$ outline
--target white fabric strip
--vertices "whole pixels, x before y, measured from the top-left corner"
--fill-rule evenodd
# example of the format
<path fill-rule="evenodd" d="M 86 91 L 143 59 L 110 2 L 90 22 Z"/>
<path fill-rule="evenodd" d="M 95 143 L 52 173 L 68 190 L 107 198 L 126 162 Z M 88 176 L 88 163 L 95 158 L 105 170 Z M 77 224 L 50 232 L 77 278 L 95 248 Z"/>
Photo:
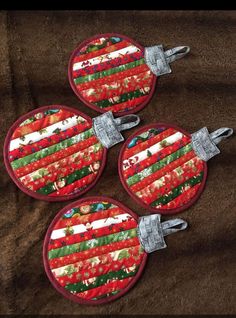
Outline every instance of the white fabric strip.
<path fill-rule="evenodd" d="M 44 138 L 49 137 L 54 134 L 56 129 L 60 129 L 60 131 L 63 131 L 69 128 L 74 126 L 80 122 L 82 122 L 86 121 L 83 117 L 75 115 L 75 116 L 66 119 L 44 128 L 40 131 L 37 131 L 26 135 L 22 137 L 11 140 L 10 145 L 10 151 L 19 148 L 20 145 L 26 145 L 31 143 L 36 142 Z"/>
<path fill-rule="evenodd" d="M 92 222 L 85 225 L 83 224 L 76 225 L 71 227 L 73 230 L 73 234 L 76 234 L 85 232 L 89 230 L 90 229 L 97 229 L 109 226 L 113 224 L 117 224 L 122 222 L 130 218 L 130 215 L 126 213 L 124 214 L 116 215 L 116 216 L 98 220 Z M 66 236 L 66 228 L 61 228 L 63 229 L 59 229 L 52 231 L 51 238 L 52 239 L 56 239 L 61 238 Z"/>
<path fill-rule="evenodd" d="M 132 246 L 132 247 L 120 249 L 121 250 L 117 250 L 104 254 L 90 258 L 83 260 L 86 261 L 87 261 L 95 266 L 100 264 L 101 262 L 101 256 L 105 255 L 109 255 L 114 261 L 117 261 L 119 256 L 122 251 L 128 251 L 132 250 L 136 248 L 136 246 Z M 79 263 L 82 263 L 80 262 L 75 262 L 77 263 L 72 263 L 64 266 L 52 269 L 52 272 L 56 277 L 63 276 L 67 275 L 66 272 L 69 266 L 70 267 L 72 265 L 79 268 Z"/>
<path fill-rule="evenodd" d="M 100 55 L 100 56 L 90 59 L 89 60 L 76 63 L 73 66 L 73 71 L 75 71 L 84 68 L 85 66 L 90 66 L 94 65 L 114 59 L 120 57 L 124 57 L 124 55 L 133 53 L 138 52 L 141 50 L 135 46 L 131 45 L 131 46 L 126 47 L 116 51 L 112 52 L 109 54 Z M 85 64 L 86 61 L 86 65 Z"/>
<path fill-rule="evenodd" d="M 55 169 L 61 169 L 61 164 L 69 159 L 70 161 L 70 163 L 74 163 L 81 159 L 82 159 L 83 155 L 88 152 L 89 154 L 98 152 L 102 147 L 100 143 L 98 143 L 93 145 L 88 148 L 84 149 L 69 156 L 58 161 L 54 162 L 51 164 L 47 165 L 47 169 L 44 168 L 46 167 L 43 167 L 28 174 L 18 179 L 24 184 L 31 180 L 36 180 L 42 178 L 47 175 L 51 174 L 49 171 L 51 167 L 55 167 Z"/>
<path fill-rule="evenodd" d="M 127 159 L 123 160 L 123 170 L 125 170 L 143 160 L 147 158 L 148 158 L 148 151 L 152 153 L 150 154 L 154 154 L 164 148 L 164 146 L 162 146 L 163 142 L 167 142 L 170 145 L 181 139 L 183 136 L 183 134 L 179 132 L 176 133 L 166 138 L 150 147 L 132 156 Z"/>
<path fill-rule="evenodd" d="M 157 180 L 156 180 L 145 187 L 141 190 L 137 192 L 136 193 L 137 196 L 142 197 L 143 194 L 146 194 L 150 187 L 152 188 L 154 187 L 158 189 L 165 185 L 165 183 L 164 182 L 166 177 L 174 172 L 177 172 L 178 176 L 181 176 L 184 172 L 182 168 L 183 167 L 185 167 L 191 164 L 192 163 L 194 163 L 194 160 L 201 160 L 197 157 L 195 157 L 181 165 L 167 173 L 167 174 Z"/>

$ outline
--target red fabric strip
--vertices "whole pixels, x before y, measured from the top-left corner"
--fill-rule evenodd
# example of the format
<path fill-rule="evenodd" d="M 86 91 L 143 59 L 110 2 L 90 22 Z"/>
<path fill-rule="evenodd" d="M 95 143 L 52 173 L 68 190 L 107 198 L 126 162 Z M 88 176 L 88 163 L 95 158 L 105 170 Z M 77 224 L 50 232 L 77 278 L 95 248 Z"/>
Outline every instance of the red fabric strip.
<path fill-rule="evenodd" d="M 103 150 L 98 151 L 100 152 L 90 154 L 89 160 L 82 158 L 77 162 L 73 163 L 64 167 L 57 168 L 54 172 L 34 181 L 28 182 L 26 182 L 23 184 L 33 191 L 36 191 L 41 188 L 47 185 L 48 183 L 57 181 L 57 180 L 66 176 L 73 173 L 74 172 L 81 169 L 86 166 L 88 166 L 94 162 L 97 161 L 101 160 L 103 154 Z"/>
<path fill-rule="evenodd" d="M 125 288 L 131 281 L 133 278 L 134 277 L 129 277 L 122 280 L 115 280 L 104 285 L 82 292 L 75 294 L 77 296 L 84 299 L 91 299 L 99 296 L 106 295 L 112 292 L 121 290 Z"/>
<path fill-rule="evenodd" d="M 128 247 L 135 246 L 140 244 L 139 241 L 138 237 L 137 237 L 119 242 L 111 243 L 110 244 L 97 247 L 86 250 L 81 252 L 75 253 L 58 258 L 56 258 L 49 260 L 49 264 L 51 269 L 57 268 L 83 260 L 97 256 L 114 251 L 122 249 Z"/>
<path fill-rule="evenodd" d="M 139 140 L 137 140 L 136 145 L 131 148 L 126 148 L 126 149 L 123 154 L 123 160 L 127 159 L 132 156 L 146 149 L 168 137 L 176 133 L 177 132 L 175 129 L 171 128 L 169 128 L 160 133 L 156 135 L 154 135 L 149 139 L 145 141 Z"/>
<path fill-rule="evenodd" d="M 96 88 L 102 85 L 109 84 L 123 79 L 127 77 L 133 76 L 150 70 L 146 64 L 143 64 L 136 67 L 120 72 L 95 80 L 79 84 L 76 85 L 77 89 L 81 91 L 92 88 Z"/>
<path fill-rule="evenodd" d="M 137 226 L 137 222 L 133 219 L 129 220 L 126 220 L 120 223 L 107 226 L 108 227 L 103 227 L 99 229 L 88 229 L 87 232 L 76 234 L 67 235 L 67 236 L 57 239 L 53 240 L 51 239 L 48 246 L 48 250 L 56 249 L 65 246 L 77 243 L 95 238 L 127 230 L 138 227 Z"/>
<path fill-rule="evenodd" d="M 38 131 L 60 121 L 64 120 L 67 118 L 74 116 L 75 114 L 65 110 L 60 110 L 59 112 L 42 118 L 28 124 L 21 126 L 17 127 L 13 134 L 12 135 L 11 140 L 12 140 L 25 135 L 33 132 Z"/>
<path fill-rule="evenodd" d="M 185 191 L 177 197 L 171 201 L 167 204 L 166 205 L 162 205 L 161 209 L 174 209 L 184 205 L 190 201 L 196 194 L 201 185 L 201 183 L 199 183 L 189 189 Z"/>
<path fill-rule="evenodd" d="M 14 170 L 15 173 L 18 178 L 23 176 L 48 165 L 54 162 L 69 156 L 70 155 L 74 153 L 89 147 L 90 146 L 98 142 L 96 136 L 93 136 L 89 138 L 80 142 L 69 147 L 56 152 L 55 153 L 43 158 L 36 161 L 27 165 Z"/>
<path fill-rule="evenodd" d="M 196 163 L 197 157 L 194 158 L 196 158 L 195 163 L 195 167 L 194 171 L 188 167 L 181 167 L 184 171 L 184 172 L 181 176 L 177 176 L 175 172 L 170 173 L 170 177 L 166 177 L 165 179 L 165 183 L 161 188 L 157 188 L 154 186 L 150 185 L 149 184 L 148 189 L 143 190 L 142 195 L 142 201 L 149 205 L 150 204 L 162 196 L 166 194 L 189 179 L 198 174 L 203 170 L 203 163 L 201 160 L 197 162 Z"/>
<path fill-rule="evenodd" d="M 144 55 L 142 51 L 138 52 L 136 52 L 134 53 L 128 54 L 122 57 L 115 58 L 111 60 L 94 65 L 85 67 L 82 69 L 78 69 L 80 70 L 73 71 L 73 78 L 81 77 L 84 76 L 112 68 L 116 67 L 120 65 L 126 64 L 140 59 L 143 58 Z"/>
<path fill-rule="evenodd" d="M 108 54 L 112 52 L 116 51 L 129 46 L 132 44 L 124 40 L 116 44 L 109 45 L 104 48 L 85 54 L 79 55 L 74 57 L 73 62 L 73 64 L 76 63 L 89 60 L 98 56 L 103 55 L 107 53 Z"/>
<path fill-rule="evenodd" d="M 159 179 L 169 173 L 173 170 L 180 166 L 182 167 L 183 164 L 196 156 L 195 152 L 192 150 L 179 158 L 164 166 L 162 169 L 158 170 L 130 187 L 130 188 L 133 192 L 137 192 L 141 190 L 149 185 L 155 181 Z"/>
<path fill-rule="evenodd" d="M 45 148 L 58 143 L 64 140 L 80 133 L 91 127 L 91 123 L 87 122 L 83 123 L 85 124 L 79 124 L 67 129 L 67 130 L 63 131 L 58 134 L 54 134 L 49 137 L 45 138 L 33 143 L 28 145 L 22 146 L 9 152 L 9 158 L 10 162 L 11 162 L 17 159 L 21 158 Z"/>
<path fill-rule="evenodd" d="M 117 104 L 115 104 L 114 106 L 110 106 L 105 108 L 102 108 L 106 111 L 112 110 L 113 112 L 117 112 L 126 111 L 131 109 L 142 103 L 146 100 L 148 95 L 145 95 L 143 96 L 129 100 L 129 101 Z"/>
<path fill-rule="evenodd" d="M 109 263 L 105 265 L 101 263 L 98 265 L 94 266 L 93 267 L 91 263 L 89 268 L 85 269 L 79 267 L 77 268 L 77 272 L 75 272 L 71 275 L 62 276 L 58 277 L 54 277 L 57 279 L 61 286 L 66 286 L 67 284 L 71 284 L 79 282 L 102 275 L 106 274 L 113 271 L 118 271 L 118 270 L 131 267 L 135 265 L 139 265 L 142 259 L 142 255 L 141 255 L 137 258 L 132 257 L 126 258 L 124 258 L 120 260 L 114 260 L 111 258 Z"/>
<path fill-rule="evenodd" d="M 132 92 L 139 89 L 143 89 L 146 87 L 150 87 L 152 80 L 152 75 L 146 72 L 138 75 L 137 74 L 137 78 L 132 77 L 129 79 L 129 83 L 127 83 L 123 80 L 118 80 L 117 82 L 113 82 L 113 84 L 117 88 L 112 88 L 109 86 L 105 85 L 96 87 L 93 93 L 94 94 L 89 95 L 87 90 L 81 92 L 82 96 L 91 103 L 94 103 L 102 100 L 111 98 L 115 96 L 119 96 L 125 93 Z M 143 77 L 148 76 L 147 79 Z"/>
<path fill-rule="evenodd" d="M 173 144 L 164 148 L 158 152 L 134 165 L 131 167 L 123 171 L 124 178 L 126 179 L 131 176 L 139 172 L 160 160 L 173 153 L 182 147 L 188 144 L 189 142 L 189 137 L 183 136 L 184 137 Z"/>
<path fill-rule="evenodd" d="M 62 218 L 55 224 L 54 229 L 58 229 L 68 227 L 66 226 L 71 226 L 75 225 L 82 224 L 90 223 L 96 220 L 102 219 L 115 216 L 116 215 L 123 214 L 124 212 L 121 208 L 117 207 L 116 207 L 105 210 L 102 210 L 84 215 L 80 215 L 74 216 L 70 218 Z"/>

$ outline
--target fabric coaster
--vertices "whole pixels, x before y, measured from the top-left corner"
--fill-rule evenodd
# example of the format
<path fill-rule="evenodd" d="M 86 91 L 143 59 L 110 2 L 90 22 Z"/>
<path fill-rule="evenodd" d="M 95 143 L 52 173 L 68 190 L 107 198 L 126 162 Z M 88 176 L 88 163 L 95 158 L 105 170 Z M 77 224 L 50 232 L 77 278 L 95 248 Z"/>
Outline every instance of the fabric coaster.
<path fill-rule="evenodd" d="M 163 214 L 179 212 L 187 208 L 195 202 L 203 190 L 206 181 L 207 173 L 207 164 L 205 162 L 220 152 L 216 145 L 222 138 L 226 138 L 234 132 L 229 128 L 222 128 L 211 134 L 210 135 L 206 127 L 191 135 L 182 129 L 175 126 L 163 123 L 154 123 L 143 127 L 128 138 L 121 149 L 119 157 L 119 173 L 122 184 L 132 198 L 144 207 L 154 212 L 164 213 Z"/>
<path fill-rule="evenodd" d="M 73 52 L 69 62 L 68 71 L 69 80 L 72 88 L 77 96 L 88 106 L 99 112 L 111 111 L 118 116 L 132 112 L 133 113 L 142 109 L 150 100 L 154 92 L 157 77 L 172 72 L 169 63 L 182 57 L 188 53 L 190 49 L 184 46 L 164 51 L 163 46 L 159 45 L 145 48 L 126 36 L 113 33 L 97 35 L 81 43 Z"/>
<path fill-rule="evenodd" d="M 124 140 L 120 131 L 131 128 L 139 123 L 139 117 L 136 115 L 128 115 L 115 120 L 111 112 L 105 113 L 92 119 L 91 118 L 75 109 L 60 105 L 51 105 L 34 110 L 21 117 L 13 124 L 8 133 L 5 141 L 4 150 L 4 159 L 7 170 L 12 179 L 21 190 L 34 198 L 49 201 L 59 201 L 71 199 L 83 194 L 93 187 L 98 180 L 105 166 L 107 149 L 116 144 Z"/>
<path fill-rule="evenodd" d="M 139 278 L 144 268 L 148 253 L 166 247 L 164 236 L 183 230 L 187 227 L 187 223 L 180 219 L 171 220 L 161 223 L 159 214 L 149 216 L 139 217 L 129 209 L 119 202 L 107 197 L 87 197 L 79 200 L 63 208 L 56 216 L 49 227 L 45 237 L 43 252 L 44 266 L 49 279 L 56 290 L 68 298 L 79 303 L 96 305 L 112 301 L 126 293 L 135 283 Z"/>

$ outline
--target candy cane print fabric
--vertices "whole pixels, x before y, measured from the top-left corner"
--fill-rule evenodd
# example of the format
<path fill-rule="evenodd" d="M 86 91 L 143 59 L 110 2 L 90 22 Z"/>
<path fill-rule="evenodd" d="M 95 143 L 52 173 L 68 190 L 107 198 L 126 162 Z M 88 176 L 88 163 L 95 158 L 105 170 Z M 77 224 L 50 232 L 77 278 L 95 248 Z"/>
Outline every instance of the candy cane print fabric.
<path fill-rule="evenodd" d="M 146 260 L 146 254 L 141 245 L 137 236 L 137 216 L 128 209 L 112 199 L 94 197 L 80 200 L 71 204 L 63 209 L 54 219 L 47 232 L 44 243 L 44 264 L 46 272 L 51 282 L 56 289 L 66 297 L 80 303 L 97 304 L 113 300 L 119 297 L 132 287 L 139 276 Z"/>
<path fill-rule="evenodd" d="M 122 184 L 128 192 L 138 203 L 152 211 L 163 213 L 176 213 L 181 211 L 193 203 L 198 197 L 202 191 L 205 183 L 207 170 L 206 163 L 198 157 L 192 147 L 191 139 L 191 135 L 177 127 L 166 124 L 152 124 L 144 127 L 128 138 L 121 150 L 119 158 L 119 172 Z"/>
<path fill-rule="evenodd" d="M 22 191 L 36 198 L 51 201 L 65 200 L 82 194 L 95 184 L 103 169 L 106 154 L 106 150 L 94 134 L 92 127 L 92 119 L 76 110 L 65 106 L 56 105 L 52 106 L 42 107 L 23 116 L 11 127 L 6 138 L 4 149 L 4 160 L 9 173 L 12 178 Z"/>

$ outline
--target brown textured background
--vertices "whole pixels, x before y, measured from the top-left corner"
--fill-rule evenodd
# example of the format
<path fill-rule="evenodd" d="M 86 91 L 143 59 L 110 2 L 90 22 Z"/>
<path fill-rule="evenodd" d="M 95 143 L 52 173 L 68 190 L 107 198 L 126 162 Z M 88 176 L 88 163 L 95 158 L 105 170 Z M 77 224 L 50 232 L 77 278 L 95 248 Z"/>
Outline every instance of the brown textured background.
<path fill-rule="evenodd" d="M 164 121 L 177 124 L 191 133 L 206 125 L 211 131 L 223 126 L 236 128 L 235 90 L 236 72 L 235 54 L 236 50 L 236 12 L 142 11 L 76 11 L 2 12 L 0 14 L 0 111 L 1 129 L 0 136 L 1 148 L 8 129 L 13 122 L 21 115 L 40 106 L 59 103 L 77 108 L 91 116 L 99 114 L 86 107 L 77 99 L 70 87 L 67 77 L 67 66 L 71 51 L 83 40 L 98 33 L 115 32 L 127 35 L 146 46 L 163 43 L 167 48 L 183 44 L 191 46 L 191 54 L 172 65 L 173 73 L 160 78 L 154 97 L 148 106 L 139 113 L 143 125 L 153 121 Z M 42 243 L 47 228 L 55 214 L 68 203 L 49 203 L 36 200 L 22 193 L 10 179 L 3 165 L 3 160 L 1 156 L 0 215 L 1 256 L 0 263 L 0 313 L 41 314 L 145 314 L 236 314 L 235 248 L 236 202 L 236 137 L 232 137 L 220 145 L 222 153 L 209 162 L 209 174 L 205 190 L 196 204 L 179 216 L 189 221 L 189 229 L 167 238 L 168 248 L 154 253 L 149 258 L 144 274 L 136 285 L 127 295 L 112 303 L 95 307 L 78 305 L 65 299 L 52 287 L 45 274 L 42 261 Z M 141 215 L 149 212 L 134 203 L 122 187 L 118 178 L 117 159 L 121 144 L 109 150 L 107 165 L 102 177 L 94 189 L 85 195 L 107 195 L 119 200 Z M 125 133 L 126 137 L 130 135 L 130 131 Z"/>

